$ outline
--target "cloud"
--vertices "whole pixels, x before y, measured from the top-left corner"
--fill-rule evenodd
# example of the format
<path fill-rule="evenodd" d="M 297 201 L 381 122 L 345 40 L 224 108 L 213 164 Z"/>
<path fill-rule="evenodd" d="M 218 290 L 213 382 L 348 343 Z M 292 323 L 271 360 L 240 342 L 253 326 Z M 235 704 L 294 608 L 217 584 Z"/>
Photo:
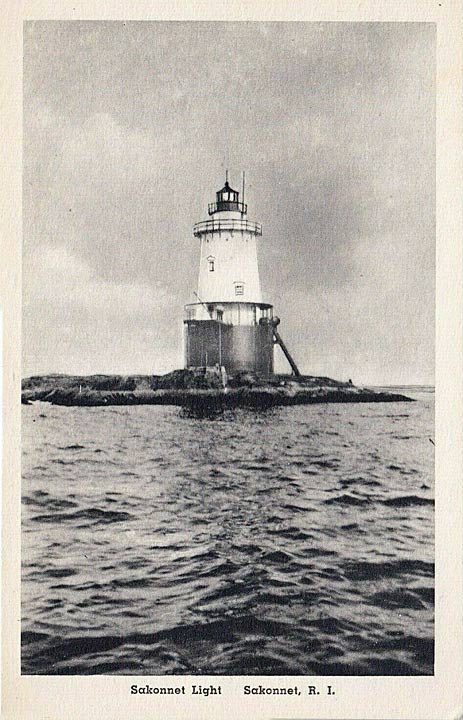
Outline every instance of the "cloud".
<path fill-rule="evenodd" d="M 50 356 L 58 366 L 71 363 L 70 371 L 90 373 L 105 369 L 109 372 L 165 372 L 179 355 L 179 348 L 171 332 L 164 330 L 165 317 L 171 317 L 174 306 L 171 294 L 162 287 L 141 283 L 105 281 L 64 247 L 44 243 L 24 256 L 23 274 L 27 279 L 23 294 L 23 313 L 26 339 L 24 358 L 26 367 L 37 364 L 46 372 Z M 101 356 L 105 357 L 105 365 L 101 367 Z"/>
<path fill-rule="evenodd" d="M 263 223 L 264 234 L 259 246 L 263 292 L 282 317 L 282 332 L 307 371 L 315 365 L 338 377 L 355 364 L 357 376 L 380 383 L 401 378 L 432 381 L 434 337 L 434 28 L 423 23 L 132 23 L 126 22 L 26 22 L 24 64 L 24 289 L 29 301 L 24 345 L 31 367 L 71 371 L 86 353 L 90 369 L 105 370 L 116 363 L 109 327 L 113 326 L 124 340 L 116 358 L 119 365 L 181 364 L 181 310 L 196 288 L 199 249 L 191 226 L 203 218 L 229 167 L 233 184 L 239 187 L 239 171 L 246 169 L 249 217 Z M 81 329 L 58 356 L 52 348 L 74 323 Z M 97 323 L 102 342 L 93 347 L 86 339 L 88 326 Z M 79 296 L 79 282 L 85 290 L 85 300 Z"/>
<path fill-rule="evenodd" d="M 172 303 L 172 295 L 159 284 L 155 286 L 144 283 L 136 283 L 119 281 L 113 282 L 100 279 L 95 271 L 90 268 L 77 258 L 65 247 L 43 244 L 25 256 L 23 269 L 28 279 L 22 298 L 26 306 L 41 302 L 46 302 L 57 307 L 61 305 L 71 305 L 85 312 L 98 314 L 105 313 L 112 319 L 119 317 L 123 314 L 129 319 L 136 317 L 150 318 L 159 313 Z"/>

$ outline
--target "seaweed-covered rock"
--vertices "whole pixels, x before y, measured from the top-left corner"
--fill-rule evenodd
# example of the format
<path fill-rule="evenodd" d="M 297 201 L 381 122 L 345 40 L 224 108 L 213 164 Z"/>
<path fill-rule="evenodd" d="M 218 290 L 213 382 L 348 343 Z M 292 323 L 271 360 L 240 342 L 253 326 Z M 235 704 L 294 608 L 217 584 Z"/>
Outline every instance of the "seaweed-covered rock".
<path fill-rule="evenodd" d="M 96 375 L 90 376 L 70 376 L 52 375 L 28 378 L 22 382 L 22 403 L 27 404 L 35 400 L 41 400 L 55 404 L 71 406 L 75 405 L 92 406 L 145 404 L 167 404 L 197 407 L 215 407 L 248 406 L 263 408 L 279 405 L 286 405 L 337 402 L 384 402 L 411 401 L 406 396 L 356 387 L 350 382 L 342 382 L 323 377 L 274 375 L 269 377 L 258 376 L 245 372 L 237 373 L 225 383 L 226 377 L 219 367 L 176 370 L 163 376 L 145 375 L 123 376 Z"/>
<path fill-rule="evenodd" d="M 206 389 L 219 388 L 223 387 L 221 374 L 219 368 L 194 368 L 188 369 L 176 370 L 161 377 L 158 379 L 157 389 Z"/>

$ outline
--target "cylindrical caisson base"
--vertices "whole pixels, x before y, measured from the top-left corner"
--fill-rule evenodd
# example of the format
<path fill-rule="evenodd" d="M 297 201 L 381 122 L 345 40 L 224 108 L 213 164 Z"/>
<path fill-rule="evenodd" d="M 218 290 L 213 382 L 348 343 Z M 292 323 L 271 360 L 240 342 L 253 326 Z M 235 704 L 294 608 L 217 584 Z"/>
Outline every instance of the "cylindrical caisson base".
<path fill-rule="evenodd" d="M 187 317 L 185 321 L 185 367 L 224 366 L 229 376 L 241 371 L 247 371 L 267 375 L 273 373 L 273 326 L 271 322 L 272 306 L 248 304 L 247 308 L 241 308 L 240 316 L 243 320 L 243 325 L 224 321 L 227 317 L 227 310 L 236 312 L 237 308 L 228 308 L 224 305 L 213 304 L 208 306 L 205 319 L 196 319 L 204 313 L 197 305 L 187 306 Z M 198 308 L 198 313 L 191 309 Z M 220 319 L 217 319 L 217 309 Z"/>

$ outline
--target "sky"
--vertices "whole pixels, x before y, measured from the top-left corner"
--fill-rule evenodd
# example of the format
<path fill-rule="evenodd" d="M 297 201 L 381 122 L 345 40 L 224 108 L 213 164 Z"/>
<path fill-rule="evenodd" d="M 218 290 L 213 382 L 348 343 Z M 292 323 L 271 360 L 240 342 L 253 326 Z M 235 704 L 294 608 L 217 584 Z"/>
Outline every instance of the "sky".
<path fill-rule="evenodd" d="M 259 265 L 264 301 L 272 303 L 281 321 L 279 330 L 302 372 L 371 384 L 430 384 L 434 383 L 435 147 L 434 25 L 427 23 L 324 23 L 41 21 L 24 23 L 23 320 L 23 376 L 48 373 L 162 373 L 183 366 L 182 326 L 183 304 L 195 301 L 200 242 L 192 235 L 193 224 L 207 218 L 207 206 L 223 184 L 228 167 L 231 185 L 239 190 L 241 173 L 245 169 L 248 218 L 263 223 L 263 236 L 259 241 Z M 279 348 L 275 349 L 277 371 L 290 371 Z"/>

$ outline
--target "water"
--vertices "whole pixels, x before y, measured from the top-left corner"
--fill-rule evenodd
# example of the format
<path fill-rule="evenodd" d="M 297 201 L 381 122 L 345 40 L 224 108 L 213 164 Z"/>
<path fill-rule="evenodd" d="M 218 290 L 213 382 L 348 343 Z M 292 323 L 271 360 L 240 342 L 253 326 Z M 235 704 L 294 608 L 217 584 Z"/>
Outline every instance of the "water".
<path fill-rule="evenodd" d="M 23 408 L 22 672 L 26 674 L 148 674 L 417 675 L 433 673 L 434 597 L 433 407 L 434 393 L 425 389 L 409 391 L 417 403 L 296 406 L 265 411 L 235 410 L 213 418 L 188 417 L 180 408 L 156 406 L 92 408 L 67 408 L 38 403 Z"/>

